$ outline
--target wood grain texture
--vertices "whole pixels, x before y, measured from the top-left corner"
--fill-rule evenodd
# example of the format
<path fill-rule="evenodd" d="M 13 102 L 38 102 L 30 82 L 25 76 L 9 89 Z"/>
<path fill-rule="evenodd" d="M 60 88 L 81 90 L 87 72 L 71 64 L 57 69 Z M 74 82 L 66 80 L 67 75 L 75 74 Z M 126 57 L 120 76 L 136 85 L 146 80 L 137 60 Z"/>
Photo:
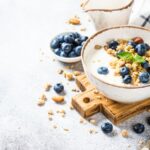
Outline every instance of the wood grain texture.
<path fill-rule="evenodd" d="M 79 113 L 85 118 L 90 116 L 96 113 L 100 112 L 102 113 L 115 124 L 121 123 L 122 122 L 135 115 L 144 111 L 145 110 L 150 108 L 150 99 L 140 102 L 136 103 L 128 104 L 119 103 L 111 100 L 103 96 L 102 93 L 98 92 L 94 86 L 88 81 L 87 77 L 83 74 L 76 78 L 76 82 L 81 91 L 83 92 L 77 95 L 72 98 L 72 104 Z"/>

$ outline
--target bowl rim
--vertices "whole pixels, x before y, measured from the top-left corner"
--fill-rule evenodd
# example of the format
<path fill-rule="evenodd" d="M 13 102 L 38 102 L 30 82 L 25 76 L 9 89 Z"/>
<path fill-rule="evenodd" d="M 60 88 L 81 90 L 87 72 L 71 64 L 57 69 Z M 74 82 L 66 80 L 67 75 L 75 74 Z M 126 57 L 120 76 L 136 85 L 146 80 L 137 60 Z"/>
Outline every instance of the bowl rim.
<path fill-rule="evenodd" d="M 128 4 L 119 8 L 113 9 L 89 9 L 85 10 L 85 6 L 89 3 L 90 0 L 86 0 L 82 7 L 85 12 L 92 11 L 102 11 L 106 12 L 119 11 L 125 9 L 126 9 L 132 5 L 134 1 L 135 0 L 130 0 L 129 3 L 126 3 Z"/>
<path fill-rule="evenodd" d="M 149 29 L 142 27 L 136 26 L 125 25 L 121 26 L 118 26 L 106 28 L 101 30 L 97 32 L 93 35 L 87 40 L 82 48 L 81 53 L 81 59 L 83 66 L 86 66 L 84 67 L 88 68 L 86 62 L 85 64 L 84 56 L 84 52 L 87 46 L 90 42 L 92 40 L 98 35 L 106 31 L 113 30 L 113 29 L 128 28 L 143 30 L 148 31 L 146 32 L 150 32 L 150 29 Z M 128 86 L 118 85 L 110 83 L 107 82 L 98 78 L 93 74 L 89 71 L 89 72 L 93 77 L 102 82 L 105 84 L 115 87 L 120 88 L 131 89 L 135 89 L 149 87 L 150 85 L 150 83 L 145 85 L 137 86 Z"/>

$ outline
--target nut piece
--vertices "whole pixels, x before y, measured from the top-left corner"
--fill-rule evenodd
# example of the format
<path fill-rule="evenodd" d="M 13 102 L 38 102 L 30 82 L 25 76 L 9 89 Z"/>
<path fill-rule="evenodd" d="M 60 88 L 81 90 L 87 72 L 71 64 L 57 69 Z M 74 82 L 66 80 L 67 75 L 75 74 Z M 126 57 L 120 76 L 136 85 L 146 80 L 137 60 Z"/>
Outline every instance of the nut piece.
<path fill-rule="evenodd" d="M 49 110 L 48 113 L 49 115 L 53 115 L 54 114 L 52 110 Z"/>
<path fill-rule="evenodd" d="M 45 100 L 39 99 L 38 103 L 36 103 L 40 106 L 43 106 L 45 104 Z"/>
<path fill-rule="evenodd" d="M 47 83 L 44 85 L 44 87 L 45 91 L 49 91 L 51 87 L 51 84 Z"/>
<path fill-rule="evenodd" d="M 73 74 L 71 73 L 66 73 L 64 74 L 65 78 L 66 78 L 70 81 L 74 79 L 73 76 Z"/>
<path fill-rule="evenodd" d="M 64 131 L 69 131 L 69 129 L 65 128 L 64 127 Z"/>
<path fill-rule="evenodd" d="M 46 101 L 47 99 L 47 97 L 43 94 L 42 94 L 39 99 L 42 100 Z"/>
<path fill-rule="evenodd" d="M 137 44 L 139 44 L 144 42 L 142 38 L 140 37 L 137 37 L 133 38 L 133 41 Z"/>
<path fill-rule="evenodd" d="M 102 46 L 98 45 L 96 45 L 95 44 L 94 49 L 97 50 L 101 49 Z"/>
<path fill-rule="evenodd" d="M 74 71 L 73 74 L 74 76 L 78 76 L 81 75 L 81 72 L 77 71 Z"/>
<path fill-rule="evenodd" d="M 52 99 L 54 101 L 57 103 L 61 103 L 64 102 L 64 96 L 53 96 Z"/>
<path fill-rule="evenodd" d="M 91 118 L 90 123 L 93 123 L 91 124 L 96 125 L 96 120 L 92 119 Z"/>
<path fill-rule="evenodd" d="M 128 131 L 124 129 L 124 130 L 121 131 L 121 135 L 126 138 L 129 136 L 128 133 Z"/>
<path fill-rule="evenodd" d="M 75 25 L 79 25 L 81 23 L 79 19 L 80 18 L 75 17 L 70 19 L 69 20 L 69 24 Z"/>

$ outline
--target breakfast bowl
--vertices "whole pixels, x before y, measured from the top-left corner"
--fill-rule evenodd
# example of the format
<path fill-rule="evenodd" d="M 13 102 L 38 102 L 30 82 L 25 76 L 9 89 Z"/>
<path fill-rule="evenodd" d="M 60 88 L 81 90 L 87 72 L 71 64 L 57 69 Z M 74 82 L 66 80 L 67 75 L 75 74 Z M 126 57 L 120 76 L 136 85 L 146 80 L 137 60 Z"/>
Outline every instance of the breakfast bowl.
<path fill-rule="evenodd" d="M 150 70 L 146 70 L 148 71 L 147 73 L 143 67 L 142 69 L 142 64 L 147 63 L 148 65 L 148 69 L 150 69 L 150 47 L 147 45 L 150 44 L 150 30 L 141 27 L 131 26 L 119 26 L 117 27 L 113 27 L 104 29 L 96 33 L 88 39 L 82 49 L 81 53 L 81 57 L 84 70 L 89 80 L 99 91 L 103 93 L 106 97 L 118 102 L 125 103 L 131 103 L 141 101 L 150 98 Z M 118 45 L 114 48 L 115 44 L 120 42 L 120 40 L 123 44 Z M 131 51 L 132 60 L 131 57 L 125 57 L 126 54 L 130 54 Z M 117 75 L 115 74 L 118 66 L 120 67 Z M 143 47 L 147 49 L 145 52 L 145 56 L 142 52 L 144 51 Z M 112 60 L 118 62 L 113 66 Z M 136 42 L 136 49 L 133 48 L 133 46 Z M 130 67 L 130 72 L 128 71 Z M 116 64 L 116 68 L 114 67 Z M 112 43 L 113 40 L 113 45 Z M 149 60 L 149 65 L 148 63 Z"/>
<path fill-rule="evenodd" d="M 67 63 L 74 63 L 80 61 L 81 61 L 81 50 L 83 46 L 83 45 L 88 38 L 89 37 L 79 34 L 81 33 L 75 32 L 66 32 L 62 33 L 56 36 L 51 40 L 50 45 L 51 50 L 56 59 L 62 62 Z"/>
<path fill-rule="evenodd" d="M 132 8 L 134 0 L 99 0 L 85 0 L 81 5 L 83 9 L 92 19 L 94 23 L 97 30 L 101 30 L 100 29 L 114 26 L 119 25 L 127 25 L 128 23 L 129 18 Z"/>

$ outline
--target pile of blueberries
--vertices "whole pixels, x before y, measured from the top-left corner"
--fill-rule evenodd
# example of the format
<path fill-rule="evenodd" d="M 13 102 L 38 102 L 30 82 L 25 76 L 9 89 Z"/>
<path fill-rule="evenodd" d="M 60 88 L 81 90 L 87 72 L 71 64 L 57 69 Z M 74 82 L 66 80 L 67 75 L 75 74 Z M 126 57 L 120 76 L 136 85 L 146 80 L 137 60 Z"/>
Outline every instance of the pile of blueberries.
<path fill-rule="evenodd" d="M 104 122 L 101 126 L 102 131 L 106 134 L 111 133 L 113 130 L 113 125 L 112 124 L 108 122 Z M 133 125 L 132 128 L 135 133 L 140 134 L 144 132 L 145 131 L 145 127 L 144 124 L 140 123 L 137 123 Z M 150 125 L 150 117 L 147 117 L 146 120 L 147 124 Z"/>
<path fill-rule="evenodd" d="M 130 42 L 129 40 L 128 45 L 131 45 L 137 53 L 138 55 L 143 56 L 145 55 L 146 51 L 150 50 L 150 46 L 146 43 L 143 42 L 143 43 L 136 44 L 135 42 L 131 41 Z M 147 71 L 145 72 L 141 72 L 139 75 L 139 79 L 141 83 L 148 83 L 150 79 L 150 65 L 148 61 L 144 61 L 146 62 L 141 63 L 141 66 Z M 122 67 L 120 70 L 120 75 L 121 75 L 123 79 L 123 83 L 128 84 L 132 82 L 132 77 L 130 75 L 130 69 L 127 67 Z M 116 49 L 119 44 L 117 41 L 113 40 L 109 42 L 108 43 L 108 47 L 114 50 L 116 50 Z M 99 68 L 98 68 L 97 72 L 100 74 L 106 75 L 109 72 L 107 67 L 101 67 Z M 119 51 L 118 52 L 118 53 L 122 52 L 125 50 L 121 50 Z"/>
<path fill-rule="evenodd" d="M 66 33 L 58 35 L 58 36 L 51 41 L 50 46 L 53 50 L 56 55 L 63 57 L 71 58 L 73 57 L 77 57 L 81 55 L 81 50 L 84 43 L 88 38 L 87 36 L 84 36 L 76 32 L 68 32 L 70 33 Z"/>

